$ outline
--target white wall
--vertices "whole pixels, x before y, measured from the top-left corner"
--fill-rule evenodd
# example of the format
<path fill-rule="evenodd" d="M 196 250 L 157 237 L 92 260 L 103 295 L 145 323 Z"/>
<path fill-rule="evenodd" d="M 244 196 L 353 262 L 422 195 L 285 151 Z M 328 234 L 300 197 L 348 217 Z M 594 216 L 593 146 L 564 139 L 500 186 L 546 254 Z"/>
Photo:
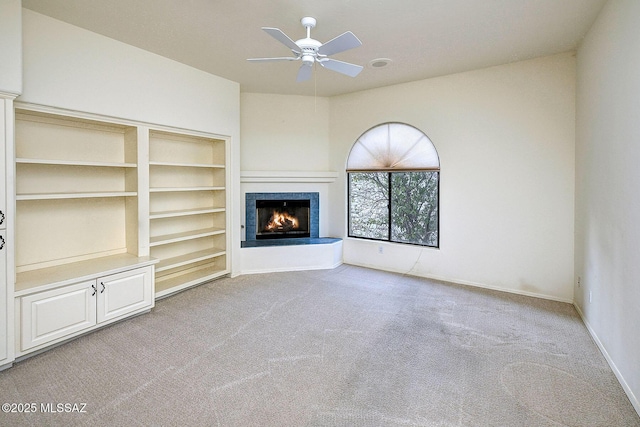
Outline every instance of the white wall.
<path fill-rule="evenodd" d="M 321 97 L 295 96 L 267 94 L 243 93 L 241 97 L 241 131 L 242 135 L 241 158 L 241 172 L 244 176 L 241 188 L 241 221 L 244 225 L 244 201 L 246 192 L 318 192 L 320 197 L 320 236 L 327 236 L 331 216 L 328 207 L 329 196 L 327 178 L 323 178 L 323 173 L 329 172 L 329 99 Z M 260 179 L 248 173 L 257 171 L 267 171 Z"/>
<path fill-rule="evenodd" d="M 245 93 L 241 95 L 242 170 L 290 171 L 336 171 L 339 178 L 333 183 L 266 183 L 246 182 L 242 184 L 242 200 L 246 191 L 321 191 L 321 235 L 346 237 L 346 190 L 344 169 L 349 150 L 359 135 L 374 125 L 388 121 L 402 121 L 418 127 L 432 139 L 439 152 L 442 165 L 441 192 L 441 249 L 435 249 L 348 239 L 344 243 L 345 262 L 568 301 L 572 301 L 573 253 L 575 102 L 575 58 L 569 53 L 460 74 L 325 99 L 321 98 Z"/>
<path fill-rule="evenodd" d="M 335 179 L 335 172 L 330 169 L 329 114 L 329 98 L 320 97 L 243 93 L 241 97 L 241 129 L 242 137 L 241 158 L 241 223 L 245 223 L 245 195 L 249 192 L 319 192 L 319 232 L 321 237 L 327 237 L 333 216 L 330 210 L 329 186 Z M 326 268 L 336 267 L 342 260 L 342 244 L 329 245 L 312 245 L 308 247 L 294 246 L 278 248 L 242 248 L 239 253 L 241 274 L 260 272 Z M 243 241 L 246 232 L 243 228 Z"/>
<path fill-rule="evenodd" d="M 34 103 L 105 115 L 196 130 L 237 136 L 239 132 L 239 84 L 235 83 L 137 48 L 42 15 L 27 9 L 23 9 L 23 36 L 24 84 L 23 93 L 19 100 Z"/>
<path fill-rule="evenodd" d="M 636 0 L 612 0 L 606 5 L 579 48 L 577 60 L 576 169 L 576 223 L 575 264 L 576 284 L 579 277 L 582 285 L 575 287 L 575 303 L 579 308 L 587 325 L 609 360 L 636 409 L 640 414 L 640 334 L 637 329 L 640 324 L 640 196 L 640 174 L 637 169 L 640 155 L 640 3 Z"/>
<path fill-rule="evenodd" d="M 241 170 L 246 171 L 327 171 L 329 167 L 329 99 L 323 97 L 293 96 L 268 94 L 242 93 L 241 98 L 241 129 L 242 135 L 241 160 Z"/>
<path fill-rule="evenodd" d="M 349 150 L 359 135 L 376 124 L 391 121 L 405 122 L 418 128 L 428 135 L 437 148 L 441 160 L 440 249 L 348 239 L 344 243 L 344 262 L 572 302 L 573 290 L 575 88 L 575 59 L 571 53 L 563 54 L 453 75 L 331 98 L 330 131 L 332 168 L 342 173 L 331 190 L 333 213 L 331 235 L 346 235 L 346 182 L 344 171 Z"/>
<path fill-rule="evenodd" d="M 239 249 L 240 242 L 239 201 L 240 113 L 239 84 L 207 73 L 134 47 L 28 10 L 23 8 L 23 94 L 16 100 L 20 101 L 181 128 L 214 133 L 231 137 L 232 205 L 228 212 L 232 219 L 232 244 Z M 236 262 L 232 257 L 232 269 Z"/>
<path fill-rule="evenodd" d="M 21 17 L 22 10 L 20 0 L 0 0 L 0 92 L 15 94 L 19 94 L 22 89 L 22 58 L 21 54 L 22 44 Z"/>

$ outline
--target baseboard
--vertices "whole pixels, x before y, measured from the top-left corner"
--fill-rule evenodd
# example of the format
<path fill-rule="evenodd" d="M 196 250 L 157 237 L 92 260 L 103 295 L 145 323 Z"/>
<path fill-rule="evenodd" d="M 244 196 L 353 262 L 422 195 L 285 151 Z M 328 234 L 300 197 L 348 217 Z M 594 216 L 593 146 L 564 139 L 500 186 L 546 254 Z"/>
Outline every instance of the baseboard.
<path fill-rule="evenodd" d="M 525 291 L 498 287 L 480 283 L 461 280 L 454 280 L 433 276 L 417 276 L 420 277 L 424 277 L 433 280 L 467 286 L 475 287 L 514 294 L 531 297 L 565 303 L 573 304 L 573 299 L 566 299 L 548 295 Z"/>
<path fill-rule="evenodd" d="M 376 265 L 363 263 L 359 264 L 346 262 L 345 264 L 347 264 L 379 270 L 387 271 L 391 272 L 433 280 L 441 282 L 459 285 L 468 286 L 521 295 L 570 304 L 573 304 L 573 299 L 566 299 L 548 295 L 525 291 L 503 288 L 476 282 L 454 279 L 432 275 L 421 275 L 413 274 L 404 270 L 388 268 L 382 268 Z"/>
<path fill-rule="evenodd" d="M 640 416 L 640 402 L 627 383 L 597 335 L 585 317 L 580 307 L 574 303 L 573 305 L 580 316 L 582 320 L 593 340 L 605 358 L 605 359 L 614 373 L 638 415 Z"/>

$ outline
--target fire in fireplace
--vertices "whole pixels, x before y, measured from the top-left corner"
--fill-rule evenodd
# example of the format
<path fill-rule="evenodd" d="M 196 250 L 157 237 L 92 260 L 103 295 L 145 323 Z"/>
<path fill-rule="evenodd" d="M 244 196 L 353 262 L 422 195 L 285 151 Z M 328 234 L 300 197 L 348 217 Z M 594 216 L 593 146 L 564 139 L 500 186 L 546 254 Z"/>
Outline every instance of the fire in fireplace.
<path fill-rule="evenodd" d="M 287 238 L 310 237 L 310 200 L 256 200 L 256 239 L 268 239 Z"/>

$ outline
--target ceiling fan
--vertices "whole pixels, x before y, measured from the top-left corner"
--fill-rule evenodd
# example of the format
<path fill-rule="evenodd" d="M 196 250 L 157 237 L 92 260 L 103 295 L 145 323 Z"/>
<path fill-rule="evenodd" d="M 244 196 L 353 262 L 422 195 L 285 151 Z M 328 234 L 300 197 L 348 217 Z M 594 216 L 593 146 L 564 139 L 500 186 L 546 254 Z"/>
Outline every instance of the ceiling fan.
<path fill-rule="evenodd" d="M 247 61 L 260 61 L 264 62 L 273 61 L 294 61 L 301 60 L 302 64 L 299 69 L 297 76 L 297 82 L 307 81 L 311 76 L 313 63 L 317 63 L 324 67 L 333 71 L 353 77 L 357 76 L 362 70 L 362 66 L 349 63 L 329 58 L 329 56 L 338 53 L 360 46 L 362 43 L 352 32 L 348 31 L 332 39 L 324 44 L 310 37 L 311 28 L 314 28 L 316 24 L 316 19 L 311 17 L 304 17 L 301 21 L 302 25 L 306 28 L 307 34 L 306 38 L 301 39 L 294 41 L 278 28 L 262 27 L 263 30 L 289 48 L 290 48 L 294 56 L 288 57 L 260 58 L 252 58 Z"/>

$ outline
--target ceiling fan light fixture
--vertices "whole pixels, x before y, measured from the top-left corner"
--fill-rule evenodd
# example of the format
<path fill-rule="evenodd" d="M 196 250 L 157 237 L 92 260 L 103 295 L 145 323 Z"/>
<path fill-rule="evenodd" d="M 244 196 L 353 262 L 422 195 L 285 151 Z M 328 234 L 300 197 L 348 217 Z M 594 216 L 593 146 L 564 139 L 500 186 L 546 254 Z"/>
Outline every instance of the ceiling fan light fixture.
<path fill-rule="evenodd" d="M 371 60 L 368 64 L 370 69 L 371 68 L 377 69 L 387 67 L 392 61 L 391 59 L 385 58 L 379 58 Z"/>

